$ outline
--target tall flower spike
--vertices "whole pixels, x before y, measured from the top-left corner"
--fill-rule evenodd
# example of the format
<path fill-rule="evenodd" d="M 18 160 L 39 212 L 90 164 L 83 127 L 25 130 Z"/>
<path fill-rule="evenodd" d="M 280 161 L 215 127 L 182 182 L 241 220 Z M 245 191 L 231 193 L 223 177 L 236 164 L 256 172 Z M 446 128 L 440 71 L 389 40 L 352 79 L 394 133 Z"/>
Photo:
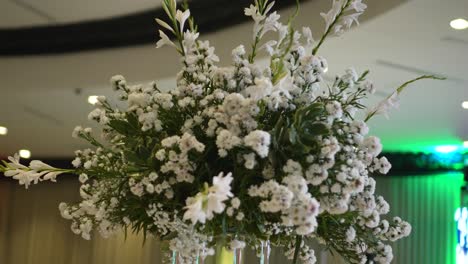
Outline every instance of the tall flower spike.
<path fill-rule="evenodd" d="M 19 182 L 20 185 L 24 185 L 26 189 L 28 188 L 31 183 L 37 184 L 40 181 L 49 180 L 55 182 L 57 176 L 63 173 L 70 172 L 72 170 L 58 169 L 46 164 L 41 161 L 35 160 L 31 161 L 29 167 L 21 164 L 19 155 L 17 153 L 12 157 L 8 157 L 9 162 L 4 161 L 4 166 L 0 166 L 0 171 L 1 169 L 6 177 L 11 177 Z"/>

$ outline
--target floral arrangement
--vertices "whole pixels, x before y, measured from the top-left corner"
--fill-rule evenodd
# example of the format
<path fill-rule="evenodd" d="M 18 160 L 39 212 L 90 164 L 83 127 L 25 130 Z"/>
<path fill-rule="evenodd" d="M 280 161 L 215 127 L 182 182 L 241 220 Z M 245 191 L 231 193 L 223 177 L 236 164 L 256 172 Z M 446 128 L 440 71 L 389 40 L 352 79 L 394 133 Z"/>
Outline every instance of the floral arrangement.
<path fill-rule="evenodd" d="M 397 217 L 389 221 L 383 218 L 391 208 L 383 197 L 374 194 L 376 181 L 370 176 L 389 172 L 391 166 L 387 159 L 379 156 L 382 148 L 379 138 L 367 135 L 369 131 L 366 121 L 378 114 L 387 114 L 390 109 L 397 107 L 399 95 L 408 84 L 419 79 L 437 77 L 423 76 L 404 84 L 375 107 L 367 107 L 361 102 L 377 90 L 367 79 L 368 71 L 359 74 L 351 68 L 328 84 L 322 79 L 328 67 L 326 60 L 316 53 L 330 35 L 339 35 L 356 23 L 367 6 L 359 0 L 334 0 L 331 11 L 322 14 L 326 25 L 322 38 L 315 42 L 308 27 L 298 31 L 292 27 L 295 14 L 284 24 L 279 22 L 280 16 L 272 10 L 274 2 L 267 0 L 256 0 L 244 13 L 254 20 L 253 40 L 250 52 L 241 44 L 232 51 L 232 65 L 228 67 L 215 66 L 219 60 L 209 42 L 200 40 L 196 25 L 187 8 L 178 9 L 175 0 L 163 0 L 163 7 L 169 18 L 168 22 L 157 19 L 157 23 L 173 36 L 172 40 L 161 30 L 157 46 L 171 45 L 181 56 L 182 69 L 177 75 L 177 88 L 168 92 L 161 92 L 156 83 L 144 85 L 129 85 L 121 75 L 111 77 L 111 83 L 122 101 L 127 101 L 127 109 L 116 109 L 102 96 L 88 117 L 102 125 L 101 139 L 95 138 L 90 128 L 76 127 L 72 136 L 89 141 L 95 148 L 76 151 L 72 169 L 59 169 L 34 160 L 29 166 L 21 165 L 18 156 L 12 157 L 0 169 L 8 177 L 12 177 L 27 188 L 30 184 L 48 180 L 55 181 L 58 174 L 69 173 L 79 175 L 81 202 L 74 204 L 61 203 L 59 207 L 62 217 L 72 220 L 71 231 L 89 240 L 94 229 L 104 237 L 128 228 L 169 241 L 170 248 L 177 251 L 184 263 L 193 263 L 195 258 L 212 254 L 214 244 L 221 244 L 231 249 L 249 246 L 258 249 L 264 241 L 285 248 L 285 255 L 295 263 L 315 263 L 316 257 L 306 242 L 315 240 L 338 253 L 351 263 L 390 263 L 393 256 L 388 241 L 394 241 L 410 235 L 411 225 Z M 264 52 L 268 58 L 269 64 L 256 63 L 258 52 Z M 278 34 L 274 40 L 264 40 L 264 35 Z"/>

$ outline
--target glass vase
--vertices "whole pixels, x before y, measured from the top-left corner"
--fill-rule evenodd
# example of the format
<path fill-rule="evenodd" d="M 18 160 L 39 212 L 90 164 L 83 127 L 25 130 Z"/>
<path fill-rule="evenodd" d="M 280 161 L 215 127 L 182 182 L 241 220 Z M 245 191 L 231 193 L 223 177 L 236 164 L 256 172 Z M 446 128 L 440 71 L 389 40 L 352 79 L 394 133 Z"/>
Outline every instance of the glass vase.
<path fill-rule="evenodd" d="M 262 241 L 261 244 L 260 253 L 259 251 L 260 264 L 269 264 L 270 262 L 271 245 L 269 240 L 265 241 Z"/>
<path fill-rule="evenodd" d="M 216 247 L 215 262 L 217 264 L 243 264 L 244 262 L 243 249 L 235 249 L 231 251 L 227 249 L 228 248 L 221 246 Z"/>
<path fill-rule="evenodd" d="M 172 251 L 171 261 L 170 264 L 204 264 L 204 261 L 205 259 L 199 256 L 194 256 L 193 258 L 189 259 L 184 259 L 179 255 L 177 251 Z"/>
<path fill-rule="evenodd" d="M 188 260 L 183 260 L 176 251 L 172 251 L 172 259 L 171 264 L 224 264 L 251 264 L 249 263 L 270 264 L 270 258 L 271 248 L 270 241 L 262 241 L 260 246 L 257 249 L 257 262 L 254 260 L 255 254 L 252 255 L 246 259 L 246 257 L 244 254 L 244 249 L 235 249 L 231 251 L 223 246 L 217 246 L 215 252 L 215 256 L 207 257 L 207 259 L 197 256 L 192 259 Z"/>
<path fill-rule="evenodd" d="M 232 251 L 227 250 L 225 247 L 218 246 L 214 257 L 209 257 L 205 258 L 200 256 L 197 256 L 191 259 L 184 259 L 179 255 L 177 251 L 172 251 L 171 260 L 170 264 L 203 264 L 207 263 L 226 264 L 243 264 L 243 249 L 236 249 Z M 210 261 L 210 259 L 215 261 Z"/>

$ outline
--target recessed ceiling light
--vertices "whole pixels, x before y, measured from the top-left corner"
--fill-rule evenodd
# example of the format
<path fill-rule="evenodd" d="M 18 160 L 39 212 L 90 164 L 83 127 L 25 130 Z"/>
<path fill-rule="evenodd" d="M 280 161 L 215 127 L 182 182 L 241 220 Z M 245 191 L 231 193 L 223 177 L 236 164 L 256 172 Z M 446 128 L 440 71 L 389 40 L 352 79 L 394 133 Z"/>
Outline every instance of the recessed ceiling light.
<path fill-rule="evenodd" d="M 8 129 L 6 127 L 2 126 L 0 126 L 0 135 L 7 135 L 8 131 Z"/>
<path fill-rule="evenodd" d="M 468 109 L 468 101 L 464 101 L 463 103 L 462 101 L 462 106 L 464 109 Z"/>
<path fill-rule="evenodd" d="M 88 103 L 93 104 L 91 105 L 95 105 L 98 101 L 98 96 L 94 95 L 92 95 L 88 97 Z"/>
<path fill-rule="evenodd" d="M 19 154 L 21 158 L 28 159 L 31 157 L 31 152 L 29 150 L 23 149 L 19 151 Z"/>
<path fill-rule="evenodd" d="M 454 29 L 459 30 L 467 29 L 468 27 L 468 21 L 464 19 L 460 18 L 456 19 L 455 19 L 450 22 L 450 26 Z"/>

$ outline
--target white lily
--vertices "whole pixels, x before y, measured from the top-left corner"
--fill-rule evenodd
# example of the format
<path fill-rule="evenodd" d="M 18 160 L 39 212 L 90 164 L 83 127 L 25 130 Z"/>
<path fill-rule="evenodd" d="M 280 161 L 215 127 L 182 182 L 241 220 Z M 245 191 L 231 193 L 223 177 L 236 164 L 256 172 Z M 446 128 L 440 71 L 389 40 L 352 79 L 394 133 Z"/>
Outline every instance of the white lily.
<path fill-rule="evenodd" d="M 210 188 L 206 183 L 205 190 L 196 194 L 195 197 L 191 197 L 187 198 L 186 203 L 185 212 L 183 218 L 185 220 L 190 220 L 194 225 L 198 222 L 204 224 L 208 218 L 209 221 L 213 218 L 215 213 L 219 214 L 223 212 L 226 206 L 223 202 L 233 196 L 230 185 L 233 179 L 231 173 L 228 173 L 225 177 L 222 172 L 217 176 L 213 177 L 213 184 Z"/>
<path fill-rule="evenodd" d="M 159 32 L 161 39 L 157 42 L 156 47 L 157 48 L 164 47 L 162 46 L 169 45 L 175 47 L 177 47 L 176 46 L 162 30 L 159 30 Z"/>
<path fill-rule="evenodd" d="M 337 15 L 340 13 L 343 6 L 343 0 L 334 0 L 333 3 L 332 8 L 326 13 L 322 13 L 320 14 L 324 19 L 326 23 L 325 31 L 327 31 L 332 23 L 335 21 Z"/>
<path fill-rule="evenodd" d="M 181 10 L 177 10 L 176 15 L 176 20 L 179 22 L 180 26 L 180 32 L 183 33 L 184 27 L 185 24 L 187 20 L 190 16 L 190 12 L 191 11 L 187 10 L 183 12 Z"/>

